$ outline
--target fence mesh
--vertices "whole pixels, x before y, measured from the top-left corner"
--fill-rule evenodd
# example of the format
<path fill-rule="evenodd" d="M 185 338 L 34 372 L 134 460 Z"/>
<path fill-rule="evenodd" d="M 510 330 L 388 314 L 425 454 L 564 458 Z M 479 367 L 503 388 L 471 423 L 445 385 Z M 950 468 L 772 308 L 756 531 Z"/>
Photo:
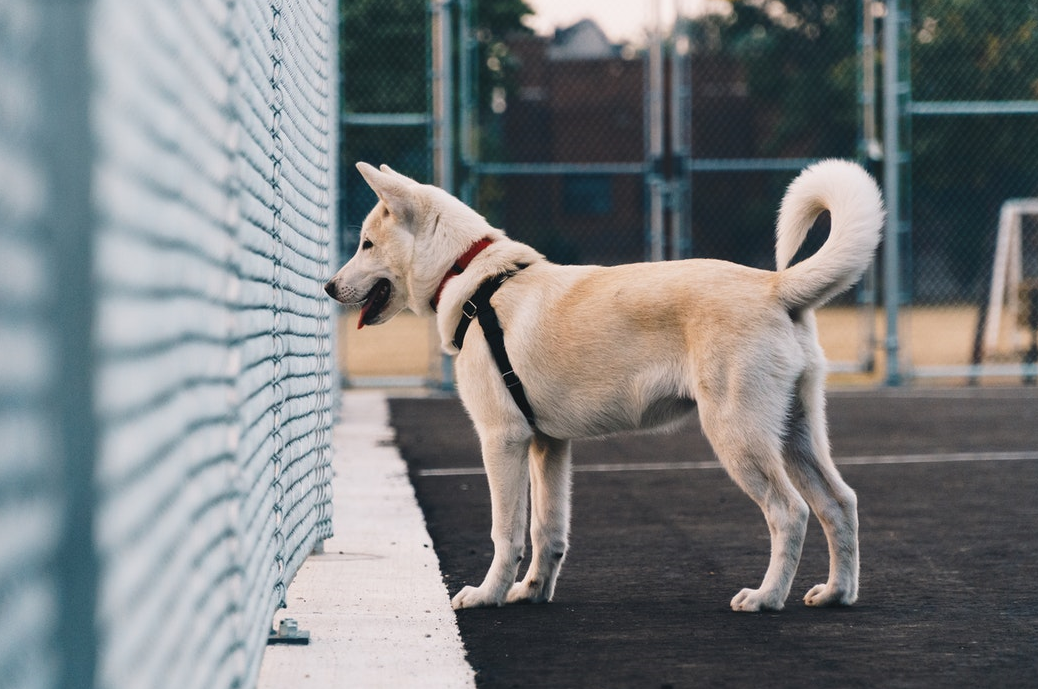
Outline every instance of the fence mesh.
<path fill-rule="evenodd" d="M 36 154 L 45 138 L 40 130 L 44 98 L 40 88 L 42 69 L 31 59 L 41 42 L 42 18 L 37 2 L 25 1 L 0 3 L 0 353 L 0 493 L 0 593 L 0 616 L 4 621 L 0 636 L 0 684 L 16 687 L 54 687 L 59 680 L 58 619 L 61 583 L 52 562 L 61 542 L 61 513 L 64 503 L 60 490 L 61 459 L 52 429 L 58 421 L 54 403 L 60 384 L 55 375 L 60 353 L 55 341 L 57 324 L 50 316 L 54 305 L 49 268 L 54 260 L 53 246 L 38 231 L 48 203 L 56 202 L 48 190 L 45 167 Z"/>
<path fill-rule="evenodd" d="M 901 88 L 893 121 L 901 122 L 902 224 L 899 228 L 898 310 L 906 327 L 901 334 L 901 365 L 909 375 L 947 374 L 977 363 L 1021 362 L 1029 338 L 1020 290 L 1033 280 L 1035 217 L 1025 212 L 1020 221 L 1021 252 L 1013 253 L 1003 315 L 995 314 L 1004 332 L 997 346 L 985 347 L 979 338 L 988 314 L 1000 212 L 1005 202 L 1038 196 L 1038 5 L 1030 0 L 932 0 L 838 3 L 748 0 L 711 4 L 668 25 L 657 35 L 649 31 L 624 43 L 606 35 L 592 18 L 541 36 L 524 27 L 525 4 L 475 0 L 451 4 L 456 30 L 456 191 L 496 225 L 560 262 L 608 264 L 689 256 L 719 258 L 765 268 L 773 267 L 773 223 L 781 194 L 798 170 L 820 157 L 860 159 L 883 181 L 883 31 L 897 19 L 902 22 Z M 432 41 L 422 0 L 350 3 L 346 15 L 364 19 L 378 5 L 383 29 L 345 34 L 344 66 L 348 141 L 343 158 L 347 172 L 356 160 L 388 163 L 430 182 L 429 145 L 422 149 L 423 113 L 420 75 L 429 71 L 420 51 Z M 819 314 L 824 346 L 837 371 L 882 371 L 885 285 L 878 272 Z M 346 251 L 373 199 L 360 179 L 346 174 Z M 375 333 L 350 336 L 352 350 L 378 349 Z M 382 59 L 405 35 L 409 53 L 406 63 Z M 414 113 L 407 135 L 387 125 L 405 111 Z M 353 356 L 351 373 L 363 372 L 364 357 Z M 826 230 L 824 217 L 815 231 L 820 241 Z"/>
<path fill-rule="evenodd" d="M 0 518 L 4 525 L 1 609 L 8 624 L 0 637 L 0 685 L 24 687 L 232 687 L 254 685 L 273 613 L 304 558 L 331 532 L 330 453 L 334 374 L 330 303 L 321 288 L 332 268 L 337 127 L 336 6 L 331 1 L 233 0 L 30 2 L 3 0 L 0 4 L 0 376 L 0 428 L 10 440 L 0 450 Z"/>
<path fill-rule="evenodd" d="M 234 228 L 227 223 L 225 197 L 231 185 L 233 150 L 227 143 L 232 129 L 224 64 L 233 49 L 226 5 L 155 2 L 124 3 L 100 1 L 96 6 L 93 32 L 111 38 L 94 43 L 98 87 L 94 97 L 94 126 L 97 132 L 97 231 L 95 265 L 99 293 L 97 339 L 97 412 L 101 428 L 97 475 L 97 547 L 101 566 L 98 611 L 101 640 L 99 678 L 102 687 L 163 682 L 199 687 L 207 678 L 224 685 L 240 670 L 242 659 L 233 654 L 238 629 L 232 613 L 241 583 L 234 559 L 234 452 L 230 442 L 235 429 L 233 343 Z M 208 640 L 195 632 L 197 624 L 210 631 Z"/>
<path fill-rule="evenodd" d="M 932 366 L 1016 362 L 1028 357 L 1021 347 L 1027 325 L 1005 317 L 1002 338 L 986 347 L 980 338 L 986 319 L 1001 318 L 1000 309 L 988 313 L 1001 209 L 1008 200 L 1038 197 L 1038 57 L 1038 4 L 1031 2 L 996 1 L 957 3 L 917 0 L 911 7 L 911 135 L 912 303 L 923 307 L 908 328 L 920 374 Z M 922 346 L 928 340 L 944 337 L 953 329 L 933 333 L 924 317 L 942 311 L 961 320 L 964 337 L 956 337 L 955 348 L 939 358 Z M 1008 286 L 1015 301 L 1020 285 L 1037 276 L 1034 216 L 1023 221 L 1025 279 Z"/>
<path fill-rule="evenodd" d="M 353 165 L 358 161 L 389 164 L 402 173 L 427 181 L 431 170 L 429 151 L 430 116 L 427 71 L 429 44 L 429 13 L 424 1 L 407 0 L 389 4 L 366 0 L 341 3 L 342 130 L 342 255 L 351 255 L 356 246 L 360 225 L 376 200 Z"/>
<path fill-rule="evenodd" d="M 648 34 L 630 43 L 617 43 L 589 19 L 540 36 L 525 28 L 522 19 L 530 10 L 523 4 L 474 0 L 457 4 L 457 90 L 457 193 L 513 238 L 527 242 L 556 262 L 613 264 L 691 256 L 721 258 L 759 267 L 774 267 L 774 219 L 784 188 L 804 165 L 822 156 L 858 157 L 859 147 L 859 6 L 794 2 L 777 14 L 778 3 L 736 2 L 720 13 L 685 18 L 657 38 Z M 344 101 L 348 126 L 352 109 L 392 113 L 400 107 L 395 85 L 406 82 L 400 76 L 426 66 L 414 56 L 409 70 L 380 60 L 387 48 L 384 35 L 359 29 L 356 38 L 344 27 Z M 375 199 L 349 171 L 356 160 L 390 163 L 431 182 L 427 158 L 418 158 L 418 141 L 403 151 L 387 126 L 380 133 L 354 132 L 344 151 L 346 219 L 344 251 L 353 250 L 352 236 Z M 837 311 L 837 358 L 855 369 L 869 366 L 872 325 L 853 308 Z M 392 5 L 394 32 L 409 32 L 412 47 L 430 39 L 419 0 Z M 358 351 L 380 349 L 374 332 L 350 335 L 346 346 Z M 839 304 L 846 308 L 873 296 L 856 290 Z M 351 375 L 363 375 L 369 362 L 355 355 Z M 363 93 L 350 88 L 351 75 L 362 73 Z M 351 40 L 364 49 L 350 50 Z"/>

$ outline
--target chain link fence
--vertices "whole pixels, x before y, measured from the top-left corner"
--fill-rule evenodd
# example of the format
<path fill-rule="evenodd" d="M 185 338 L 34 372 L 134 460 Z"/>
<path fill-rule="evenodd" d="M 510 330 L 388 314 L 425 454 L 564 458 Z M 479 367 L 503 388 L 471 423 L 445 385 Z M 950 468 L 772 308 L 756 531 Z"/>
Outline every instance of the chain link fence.
<path fill-rule="evenodd" d="M 952 2 L 933 0 L 915 0 L 903 9 L 909 26 L 902 59 L 908 61 L 909 98 L 904 113 L 905 150 L 910 152 L 905 217 L 910 218 L 910 253 L 903 258 L 910 281 L 903 286 L 908 305 L 906 369 L 915 376 L 1010 374 L 1015 378 L 1033 378 L 1034 353 L 1028 351 L 1034 327 L 1018 304 L 1035 304 L 1038 272 L 1038 229 L 1032 204 L 1014 204 L 1022 212 L 1013 224 L 999 221 L 1016 200 L 1038 197 L 1038 29 L 1038 3 L 1030 1 Z M 1001 233 L 1008 244 L 1012 233 L 1016 254 L 995 260 Z"/>
<path fill-rule="evenodd" d="M 399 1 L 390 6 L 371 2 L 347 3 L 344 28 L 345 190 L 343 250 L 350 253 L 359 225 L 375 200 L 351 169 L 356 159 L 393 164 L 423 181 L 441 183 L 432 155 L 442 143 L 434 127 L 445 116 L 453 126 L 452 190 L 516 239 L 528 242 L 557 262 L 606 264 L 691 257 L 720 258 L 762 268 L 773 268 L 773 223 L 784 188 L 801 168 L 822 157 L 857 158 L 878 177 L 896 208 L 880 261 L 858 286 L 819 313 L 823 342 L 835 373 L 865 382 L 935 376 L 975 380 L 982 376 L 1034 376 L 1028 323 L 1035 273 L 1035 217 L 1027 200 L 1038 196 L 1038 11 L 1033 0 L 864 0 L 855 3 L 746 0 L 706 5 L 693 14 L 674 2 L 677 19 L 631 43 L 616 43 L 591 19 L 539 36 L 524 27 L 525 4 L 501 0 Z M 375 333 L 348 334 L 346 372 L 363 383 L 365 371 L 392 374 L 389 353 Z M 414 355 L 392 349 L 393 359 L 433 361 L 437 344 L 421 322 L 394 326 L 392 338 L 415 341 Z M 456 115 L 434 113 L 430 108 L 442 69 L 450 69 Z M 429 25 L 439 15 L 449 17 L 452 62 L 440 68 L 430 59 L 444 34 Z M 436 364 L 404 364 L 413 382 L 442 376 Z M 810 239 L 816 247 L 827 231 L 824 215 Z M 1011 217 L 998 229 L 1004 206 Z"/>
<path fill-rule="evenodd" d="M 359 161 L 387 165 L 422 182 L 432 182 L 431 43 L 431 15 L 426 0 L 361 1 L 340 1 L 341 133 L 339 217 L 339 252 L 344 259 L 355 252 L 363 220 L 377 200 L 354 166 Z M 339 365 L 345 383 L 375 385 L 398 384 L 426 385 L 441 377 L 432 324 L 406 313 L 383 326 L 357 331 L 355 315 L 342 313 L 339 318 Z"/>
<path fill-rule="evenodd" d="M 330 443 L 335 378 L 330 306 L 321 288 L 332 268 L 336 145 L 336 5 L 322 0 L 0 0 L 0 427 L 5 441 L 0 448 L 0 585 L 0 687 L 253 687 L 274 614 L 303 559 L 331 532 Z"/>

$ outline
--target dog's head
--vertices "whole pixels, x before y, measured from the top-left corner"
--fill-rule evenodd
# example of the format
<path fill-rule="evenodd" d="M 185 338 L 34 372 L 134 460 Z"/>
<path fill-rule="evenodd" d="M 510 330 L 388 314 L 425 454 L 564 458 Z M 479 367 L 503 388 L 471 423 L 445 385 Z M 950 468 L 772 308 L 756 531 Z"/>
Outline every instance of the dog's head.
<path fill-rule="evenodd" d="M 429 301 L 447 270 L 470 243 L 490 230 L 484 220 L 460 201 L 438 188 L 421 184 L 382 165 L 380 170 L 362 162 L 356 166 L 379 199 L 363 223 L 358 248 L 355 254 L 325 286 L 326 293 L 341 303 L 362 308 L 358 327 L 385 323 L 406 307 L 420 315 L 432 314 Z"/>

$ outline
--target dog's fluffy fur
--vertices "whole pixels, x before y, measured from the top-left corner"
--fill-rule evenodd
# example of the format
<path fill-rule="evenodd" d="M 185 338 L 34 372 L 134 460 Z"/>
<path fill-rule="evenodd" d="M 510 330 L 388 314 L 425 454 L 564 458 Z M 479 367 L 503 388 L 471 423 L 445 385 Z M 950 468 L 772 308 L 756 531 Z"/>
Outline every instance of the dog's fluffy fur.
<path fill-rule="evenodd" d="M 492 499 L 493 561 L 482 585 L 465 587 L 453 599 L 454 608 L 550 601 L 568 545 L 570 514 L 570 443 L 572 439 L 676 424 L 698 409 L 703 430 L 731 478 L 762 508 L 771 536 L 771 559 L 760 588 L 742 590 L 730 602 L 734 611 L 781 610 L 788 596 L 801 553 L 810 507 L 824 528 L 831 560 L 828 581 L 809 590 L 803 600 L 810 606 L 850 605 L 857 599 L 859 566 L 856 496 L 840 476 L 830 457 L 824 407 L 824 356 L 818 343 L 813 309 L 853 284 L 867 267 L 878 243 L 883 219 L 882 201 L 874 181 L 854 163 L 830 159 L 811 166 L 792 182 L 781 205 L 777 225 L 776 272 L 705 259 L 608 267 L 554 265 L 527 245 L 513 241 L 456 198 L 435 187 L 420 184 L 383 166 L 380 171 L 362 162 L 357 166 L 380 200 L 364 222 L 357 253 L 326 286 L 328 293 L 344 304 L 362 305 L 361 325 L 383 323 L 405 307 L 419 314 L 433 314 L 430 300 L 454 262 L 482 237 L 493 241 L 463 272 L 445 283 L 436 316 L 444 350 L 455 355 L 458 392 L 478 431 Z M 472 324 L 460 354 L 450 343 L 464 304 L 486 278 L 521 266 L 528 266 L 506 281 L 491 301 L 504 328 L 507 351 L 536 415 L 535 428 L 526 421 L 506 389 L 477 323 Z M 789 265 L 817 216 L 826 209 L 832 214 L 829 238 L 813 256 Z M 526 577 L 517 583 L 531 499 L 530 525 L 533 554 Z"/>

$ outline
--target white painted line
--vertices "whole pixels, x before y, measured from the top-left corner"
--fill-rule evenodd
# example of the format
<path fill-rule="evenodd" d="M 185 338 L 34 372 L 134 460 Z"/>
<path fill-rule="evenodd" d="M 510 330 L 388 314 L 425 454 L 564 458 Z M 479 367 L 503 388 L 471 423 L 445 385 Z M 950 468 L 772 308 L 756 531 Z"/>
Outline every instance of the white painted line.
<path fill-rule="evenodd" d="M 943 463 L 973 462 L 1010 461 L 1021 461 L 1038 460 L 1038 451 L 1023 451 L 1021 452 L 991 452 L 969 453 L 943 453 L 912 455 L 892 455 L 849 457 L 835 460 L 837 465 L 871 465 L 894 464 Z"/>
<path fill-rule="evenodd" d="M 662 471 L 685 470 L 720 469 L 720 464 L 716 461 L 704 461 L 700 462 L 673 462 L 639 463 L 577 464 L 573 465 L 573 471 L 581 473 L 599 473 L 637 471 Z M 453 468 L 420 470 L 416 473 L 420 477 L 441 477 L 482 475 L 486 473 L 483 467 L 461 467 Z"/>
<path fill-rule="evenodd" d="M 940 454 L 858 456 L 835 458 L 836 465 L 876 465 L 1006 461 L 1029 461 L 1038 460 L 1038 450 L 1018 452 L 946 453 Z M 699 462 L 665 462 L 574 465 L 573 471 L 583 473 L 598 473 L 640 471 L 675 471 L 721 469 L 721 465 L 716 461 L 701 461 Z M 421 470 L 416 473 L 420 477 L 448 477 L 485 475 L 484 467 L 459 467 Z"/>
<path fill-rule="evenodd" d="M 897 387 L 883 388 L 843 388 L 830 390 L 825 394 L 830 398 L 900 399 L 940 400 L 945 399 L 994 400 L 1007 399 L 1011 400 L 1028 399 L 1038 400 L 1038 388 L 1032 387 L 1012 386 L 1010 387 Z"/>

